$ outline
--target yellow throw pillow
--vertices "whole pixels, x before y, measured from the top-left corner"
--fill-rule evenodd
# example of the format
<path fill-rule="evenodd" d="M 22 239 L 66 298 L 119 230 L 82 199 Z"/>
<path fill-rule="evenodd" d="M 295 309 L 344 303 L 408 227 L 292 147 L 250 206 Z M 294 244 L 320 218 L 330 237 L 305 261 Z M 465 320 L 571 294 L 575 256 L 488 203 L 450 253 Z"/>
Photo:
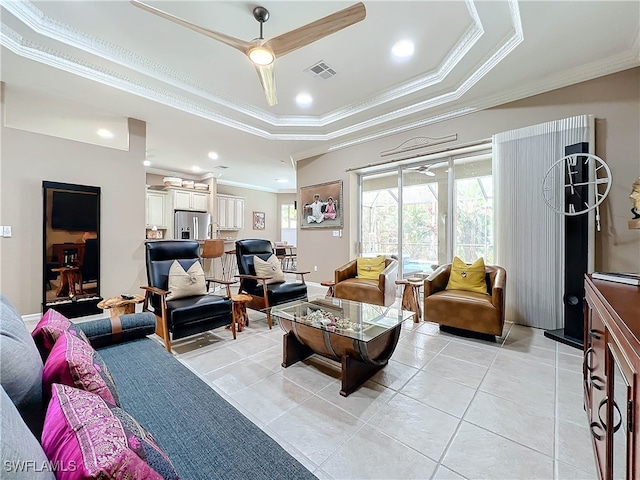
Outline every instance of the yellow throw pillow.
<path fill-rule="evenodd" d="M 174 260 L 170 268 L 168 278 L 168 289 L 170 292 L 167 296 L 166 300 L 173 300 L 181 298 L 199 295 L 205 295 L 207 292 L 206 288 L 205 275 L 201 265 L 199 261 L 195 261 L 186 272 L 177 260 Z"/>
<path fill-rule="evenodd" d="M 380 274 L 385 269 L 385 255 L 374 257 L 357 257 L 357 274 L 356 278 L 367 279 L 378 279 Z"/>
<path fill-rule="evenodd" d="M 265 281 L 266 284 L 285 282 L 285 277 L 281 267 L 281 262 L 275 255 L 271 255 L 266 261 L 257 256 L 254 256 L 254 267 L 257 276 L 266 277 L 272 277 Z"/>
<path fill-rule="evenodd" d="M 453 261 L 449 281 L 446 287 L 447 290 L 453 289 L 469 291 L 479 293 L 488 294 L 485 278 L 486 273 L 484 259 L 481 257 L 472 264 L 468 265 L 456 256 Z"/>

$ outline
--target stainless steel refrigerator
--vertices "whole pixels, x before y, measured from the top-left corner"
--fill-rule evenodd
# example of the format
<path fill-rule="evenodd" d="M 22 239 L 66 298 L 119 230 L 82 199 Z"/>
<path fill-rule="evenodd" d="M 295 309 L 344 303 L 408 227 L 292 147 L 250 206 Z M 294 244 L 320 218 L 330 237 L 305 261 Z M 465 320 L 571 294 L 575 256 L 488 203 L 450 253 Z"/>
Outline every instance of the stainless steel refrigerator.
<path fill-rule="evenodd" d="M 202 212 L 184 211 L 176 210 L 174 216 L 174 239 L 188 239 L 203 240 L 211 238 L 211 230 L 212 226 L 210 214 Z"/>

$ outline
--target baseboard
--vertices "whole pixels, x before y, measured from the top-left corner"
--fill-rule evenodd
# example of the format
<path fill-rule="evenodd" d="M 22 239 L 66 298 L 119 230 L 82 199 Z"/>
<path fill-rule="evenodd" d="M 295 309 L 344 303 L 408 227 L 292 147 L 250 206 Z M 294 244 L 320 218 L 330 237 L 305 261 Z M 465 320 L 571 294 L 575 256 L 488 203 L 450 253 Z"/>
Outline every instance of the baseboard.
<path fill-rule="evenodd" d="M 23 314 L 22 319 L 25 325 L 30 332 L 33 331 L 33 330 L 42 317 L 42 313 L 35 313 L 33 314 L 24 315 Z"/>

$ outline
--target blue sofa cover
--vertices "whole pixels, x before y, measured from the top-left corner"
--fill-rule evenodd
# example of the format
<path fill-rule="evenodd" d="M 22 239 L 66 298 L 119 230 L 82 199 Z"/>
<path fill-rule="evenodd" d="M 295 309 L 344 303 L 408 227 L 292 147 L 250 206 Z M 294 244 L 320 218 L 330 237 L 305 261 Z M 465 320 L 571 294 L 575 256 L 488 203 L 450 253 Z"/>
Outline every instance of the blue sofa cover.
<path fill-rule="evenodd" d="M 105 362 L 115 381 L 123 409 L 133 416 L 156 440 L 170 458 L 181 479 L 205 479 L 312 479 L 316 477 L 272 439 L 238 411 L 158 343 L 147 337 L 155 328 L 155 316 L 150 313 L 122 315 L 121 320 L 122 331 L 112 336 L 110 319 L 102 319 L 76 324 L 90 339 Z M 41 382 L 42 362 L 34 343 L 21 318 L 6 298 L 0 295 L 0 344 L 4 346 L 2 368 L 2 421 L 2 462 L 1 479 L 6 474 L 12 478 L 12 468 L 21 458 L 33 462 L 35 453 L 24 451 L 24 445 L 34 446 L 44 455 L 37 442 L 46 406 L 42 405 L 40 390 L 33 391 L 33 402 L 24 396 Z M 52 479 L 52 472 L 42 471 L 37 478 Z M 28 351 L 33 352 L 33 362 L 27 362 L 24 354 Z M 19 409 L 9 408 L 5 402 L 13 402 Z M 36 478 L 34 470 L 24 477 Z M 36 420 L 29 422 L 30 432 L 23 420 Z M 38 415 L 38 419 L 26 417 L 34 413 Z M 24 389 L 19 381 L 24 378 Z M 3 393 L 8 388 L 9 396 Z"/>

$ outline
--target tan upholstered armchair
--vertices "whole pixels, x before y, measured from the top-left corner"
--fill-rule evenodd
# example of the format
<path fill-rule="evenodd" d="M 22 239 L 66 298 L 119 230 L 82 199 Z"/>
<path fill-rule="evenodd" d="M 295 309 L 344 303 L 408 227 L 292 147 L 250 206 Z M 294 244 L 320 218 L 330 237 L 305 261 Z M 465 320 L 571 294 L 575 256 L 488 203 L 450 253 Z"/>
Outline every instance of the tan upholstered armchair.
<path fill-rule="evenodd" d="M 502 267 L 485 265 L 488 296 L 484 294 L 460 290 L 445 290 L 448 282 L 451 270 L 451 263 L 440 267 L 427 278 L 424 283 L 424 319 L 442 325 L 492 335 L 501 336 L 504 324 L 505 312 L 504 302 L 505 294 L 506 272 Z"/>
<path fill-rule="evenodd" d="M 396 298 L 396 286 L 395 282 L 397 277 L 398 263 L 395 259 L 387 258 L 385 261 L 385 268 L 380 274 L 378 279 L 362 279 L 356 278 L 357 272 L 357 261 L 354 260 L 335 270 L 335 276 L 334 297 L 339 298 L 379 305 L 389 306 L 395 302 Z"/>

